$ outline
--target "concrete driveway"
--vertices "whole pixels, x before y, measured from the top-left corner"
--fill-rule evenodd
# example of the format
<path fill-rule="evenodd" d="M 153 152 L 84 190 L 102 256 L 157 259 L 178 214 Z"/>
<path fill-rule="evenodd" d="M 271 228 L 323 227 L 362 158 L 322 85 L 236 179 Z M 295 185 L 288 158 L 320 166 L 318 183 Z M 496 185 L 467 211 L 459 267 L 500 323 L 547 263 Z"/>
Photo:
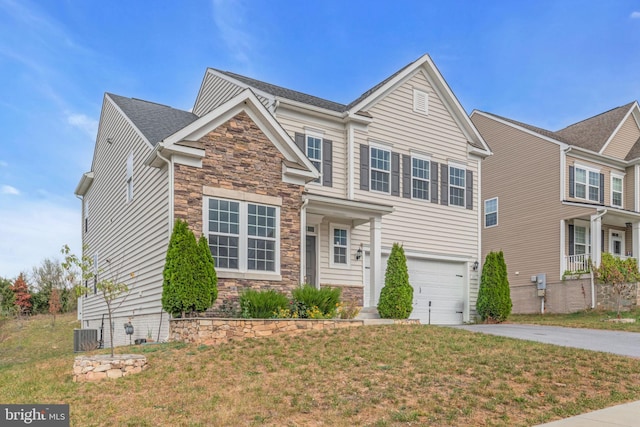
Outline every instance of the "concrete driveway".
<path fill-rule="evenodd" d="M 605 352 L 626 356 L 640 358 L 640 333 L 574 328 L 551 326 L 514 324 L 499 324 L 493 325 L 480 324 L 476 325 L 468 325 L 454 326 L 457 328 L 475 332 L 546 343 L 569 347 Z"/>

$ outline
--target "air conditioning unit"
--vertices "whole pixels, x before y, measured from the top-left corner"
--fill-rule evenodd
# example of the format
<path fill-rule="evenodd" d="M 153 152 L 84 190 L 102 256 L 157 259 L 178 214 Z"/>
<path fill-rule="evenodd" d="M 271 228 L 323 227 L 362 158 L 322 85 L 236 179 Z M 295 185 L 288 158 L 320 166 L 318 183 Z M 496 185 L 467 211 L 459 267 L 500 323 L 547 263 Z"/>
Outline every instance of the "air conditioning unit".
<path fill-rule="evenodd" d="M 93 350 L 98 348 L 99 343 L 97 337 L 97 329 L 74 329 L 74 353 Z"/>

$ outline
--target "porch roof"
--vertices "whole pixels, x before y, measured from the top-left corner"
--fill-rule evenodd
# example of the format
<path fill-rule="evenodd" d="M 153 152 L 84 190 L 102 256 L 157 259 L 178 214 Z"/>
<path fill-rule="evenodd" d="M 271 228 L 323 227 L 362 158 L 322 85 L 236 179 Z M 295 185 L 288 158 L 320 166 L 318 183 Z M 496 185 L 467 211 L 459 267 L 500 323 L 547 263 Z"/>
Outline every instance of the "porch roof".
<path fill-rule="evenodd" d="M 609 207 L 604 207 L 601 205 L 591 205 L 583 203 L 564 203 L 582 207 L 591 207 L 594 209 L 585 213 L 582 213 L 567 219 L 577 219 L 586 221 L 590 221 L 591 215 L 603 214 L 602 220 L 604 224 L 622 227 L 627 226 L 627 223 L 632 223 L 640 221 L 640 213 L 628 210 L 607 206 Z"/>
<path fill-rule="evenodd" d="M 371 218 L 380 217 L 391 213 L 395 210 L 393 206 L 345 199 L 306 193 L 302 199 L 308 203 L 306 209 L 307 213 L 351 220 L 354 226 L 369 222 Z"/>

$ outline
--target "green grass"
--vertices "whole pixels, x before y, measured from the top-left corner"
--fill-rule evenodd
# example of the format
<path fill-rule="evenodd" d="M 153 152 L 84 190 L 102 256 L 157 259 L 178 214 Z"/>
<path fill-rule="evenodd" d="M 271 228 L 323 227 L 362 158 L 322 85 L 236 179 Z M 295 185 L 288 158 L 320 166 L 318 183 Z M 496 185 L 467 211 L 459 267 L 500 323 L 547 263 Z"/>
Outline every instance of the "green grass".
<path fill-rule="evenodd" d="M 151 368 L 139 374 L 100 383 L 72 383 L 72 328 L 77 325 L 71 316 L 62 316 L 53 328 L 48 317 L 37 317 L 23 323 L 20 329 L 14 323 L 2 325 L 0 384 L 0 403 L 69 403 L 71 411 L 71 424 L 75 426 L 290 426 L 317 425 L 397 426 L 414 425 L 447 426 L 527 426 L 590 411 L 640 398 L 640 360 L 605 354 L 472 333 L 456 329 L 430 326 L 382 326 L 310 332 L 299 336 L 238 341 L 218 346 L 175 344 L 118 348 L 116 352 L 131 353 L 153 347 L 154 351 L 144 352 Z"/>
<path fill-rule="evenodd" d="M 603 329 L 636 332 L 640 332 L 640 309 L 637 308 L 633 310 L 620 313 L 622 318 L 631 318 L 636 319 L 636 323 L 615 323 L 607 320 L 617 318 L 616 311 L 590 310 L 567 314 L 516 314 L 510 315 L 506 322 L 507 323 L 535 324 L 560 326 L 580 328 Z"/>

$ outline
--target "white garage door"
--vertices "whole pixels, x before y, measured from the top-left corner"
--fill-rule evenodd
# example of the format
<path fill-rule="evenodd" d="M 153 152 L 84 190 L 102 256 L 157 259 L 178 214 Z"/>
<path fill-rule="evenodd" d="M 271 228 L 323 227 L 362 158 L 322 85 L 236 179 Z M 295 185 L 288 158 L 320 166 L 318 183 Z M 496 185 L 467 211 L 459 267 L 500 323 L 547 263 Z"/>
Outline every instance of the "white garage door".
<path fill-rule="evenodd" d="M 422 324 L 435 324 L 440 325 L 459 324 L 463 323 L 463 317 L 465 294 L 466 263 L 407 258 L 407 264 L 409 275 L 409 280 L 414 289 L 414 308 L 410 318 L 415 318 L 420 320 Z M 370 290 L 369 285 L 368 255 L 365 264 L 365 305 L 367 305 Z M 382 272 L 381 277 L 383 283 L 388 255 L 382 255 Z M 384 283 L 377 285 L 375 302 L 377 306 L 380 290 Z"/>

